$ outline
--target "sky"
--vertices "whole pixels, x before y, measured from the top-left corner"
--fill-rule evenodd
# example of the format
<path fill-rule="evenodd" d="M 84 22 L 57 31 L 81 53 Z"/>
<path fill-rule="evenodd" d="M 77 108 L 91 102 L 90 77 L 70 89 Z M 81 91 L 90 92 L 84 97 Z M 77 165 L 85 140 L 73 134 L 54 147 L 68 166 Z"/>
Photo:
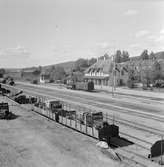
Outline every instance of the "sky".
<path fill-rule="evenodd" d="M 160 51 L 164 51 L 164 0 L 0 0 L 0 67 L 18 68 L 34 66 L 55 64 L 68 61 L 73 61 L 79 58 L 85 58 L 98 57 L 108 53 L 109 55 L 114 54 L 117 49 L 129 51 L 130 56 L 138 56 L 145 49 L 156 52 Z"/>

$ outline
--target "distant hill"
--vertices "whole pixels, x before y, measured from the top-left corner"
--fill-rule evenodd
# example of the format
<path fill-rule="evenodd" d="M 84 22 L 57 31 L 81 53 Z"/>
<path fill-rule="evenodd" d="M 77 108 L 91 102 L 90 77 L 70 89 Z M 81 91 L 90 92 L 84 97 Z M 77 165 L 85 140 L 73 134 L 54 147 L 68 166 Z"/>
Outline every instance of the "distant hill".
<path fill-rule="evenodd" d="M 43 66 L 41 66 L 43 70 L 44 71 L 49 69 L 54 66 L 59 66 L 63 67 L 66 72 L 67 73 L 68 73 L 73 69 L 75 65 L 75 61 L 67 61 L 69 62 L 65 62 L 51 65 Z M 5 70 L 8 72 L 19 72 L 23 69 L 24 70 L 27 71 L 31 70 L 32 71 L 36 70 L 38 67 L 27 67 L 29 68 L 25 68 L 19 69 L 21 68 L 6 68 Z M 163 59 L 164 61 L 164 51 L 159 52 L 155 53 L 155 57 L 158 59 Z M 140 59 L 140 56 L 136 56 L 134 57 L 130 57 L 130 59 L 136 61 Z"/>
<path fill-rule="evenodd" d="M 155 53 L 156 58 L 159 59 L 164 59 L 164 51 L 159 52 Z"/>
<path fill-rule="evenodd" d="M 159 59 L 164 59 L 164 51 L 159 52 L 155 53 L 154 53 L 156 58 Z M 140 56 L 136 56 L 134 57 L 130 57 L 131 60 L 136 61 L 140 59 Z"/>
<path fill-rule="evenodd" d="M 43 70 L 45 70 L 49 69 L 54 66 L 59 66 L 63 67 L 66 72 L 72 71 L 70 70 L 74 68 L 74 66 L 75 62 L 73 61 L 67 61 L 69 62 L 65 62 L 51 65 L 43 66 L 41 66 Z M 20 72 L 21 70 L 28 71 L 33 71 L 37 69 L 39 67 L 37 66 L 33 67 L 21 68 L 5 68 L 6 72 Z"/>
<path fill-rule="evenodd" d="M 59 66 L 63 67 L 66 72 L 70 72 L 74 67 L 75 62 L 73 61 L 67 61 L 69 62 L 65 62 L 52 65 L 44 66 L 41 67 L 45 70 L 46 70 L 54 66 Z"/>

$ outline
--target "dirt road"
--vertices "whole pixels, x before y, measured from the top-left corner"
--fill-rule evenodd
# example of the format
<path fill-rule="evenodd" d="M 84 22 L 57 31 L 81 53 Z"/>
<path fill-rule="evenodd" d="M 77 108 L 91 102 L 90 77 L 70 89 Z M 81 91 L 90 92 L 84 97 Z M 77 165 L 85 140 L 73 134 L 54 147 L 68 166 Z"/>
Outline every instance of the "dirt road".
<path fill-rule="evenodd" d="M 100 151 L 96 146 L 97 141 L 72 130 L 55 123 L 47 120 L 43 118 L 32 112 L 25 111 L 18 107 L 14 106 L 10 106 L 10 110 L 18 116 L 16 119 L 10 120 L 0 120 L 0 167 L 84 167 L 82 166 L 89 167 L 110 167 L 119 167 L 124 165 L 112 160 Z M 0 97 L 0 101 L 2 101 L 2 97 Z"/>

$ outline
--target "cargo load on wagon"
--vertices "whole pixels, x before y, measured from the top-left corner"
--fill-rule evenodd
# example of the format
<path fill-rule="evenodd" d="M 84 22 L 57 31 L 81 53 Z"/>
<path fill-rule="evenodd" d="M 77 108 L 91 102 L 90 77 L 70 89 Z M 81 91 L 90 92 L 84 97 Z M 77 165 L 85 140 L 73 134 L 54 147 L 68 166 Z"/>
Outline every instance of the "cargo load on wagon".
<path fill-rule="evenodd" d="M 0 103 L 0 119 L 4 119 L 8 117 L 9 113 L 9 108 L 8 103 L 2 103 L 4 102 Z"/>
<path fill-rule="evenodd" d="M 100 141 L 106 141 L 110 146 L 110 138 L 115 137 L 119 137 L 119 127 L 115 125 L 114 124 L 110 125 L 106 122 L 103 122 L 103 127 L 99 129 L 98 136 Z"/>
<path fill-rule="evenodd" d="M 84 114 L 83 112 L 81 116 L 80 114 L 80 118 L 78 118 L 82 124 L 84 124 L 90 127 L 94 127 L 93 126 L 96 128 L 99 128 L 97 127 L 102 126 L 103 120 L 103 113 L 101 112 L 92 112 L 94 113 L 90 112 L 84 112 Z"/>
<path fill-rule="evenodd" d="M 58 100 L 46 100 L 45 103 L 46 108 L 51 110 L 52 112 L 56 112 L 58 110 L 62 109 L 62 103 Z"/>

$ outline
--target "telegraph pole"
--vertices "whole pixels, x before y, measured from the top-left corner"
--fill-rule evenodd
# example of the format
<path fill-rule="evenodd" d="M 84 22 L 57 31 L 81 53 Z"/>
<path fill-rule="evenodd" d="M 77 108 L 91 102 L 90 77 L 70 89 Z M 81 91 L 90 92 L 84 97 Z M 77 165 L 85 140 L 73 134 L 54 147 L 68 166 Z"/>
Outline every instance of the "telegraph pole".
<path fill-rule="evenodd" d="M 115 55 L 111 56 L 113 57 L 113 63 L 112 76 L 112 98 L 114 96 L 114 92 L 115 82 L 115 73 L 114 75 L 115 71 Z"/>
<path fill-rule="evenodd" d="M 163 150 L 163 136 L 161 136 L 161 164 L 162 166 L 162 162 Z"/>
<path fill-rule="evenodd" d="M 114 57 L 114 79 L 113 77 L 114 81 L 114 90 L 116 90 L 116 70 L 115 69 L 116 65 L 115 58 L 115 54 Z"/>

